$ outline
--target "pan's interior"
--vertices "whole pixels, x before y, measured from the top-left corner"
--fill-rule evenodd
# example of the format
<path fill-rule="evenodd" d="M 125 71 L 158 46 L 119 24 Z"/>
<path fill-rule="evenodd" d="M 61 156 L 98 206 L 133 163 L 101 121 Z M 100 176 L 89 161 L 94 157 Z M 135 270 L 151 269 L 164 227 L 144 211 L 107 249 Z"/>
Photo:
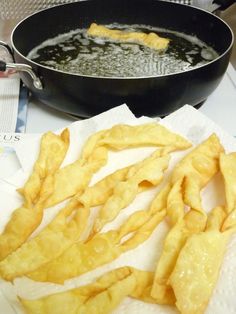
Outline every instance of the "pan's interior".
<path fill-rule="evenodd" d="M 178 73 L 196 68 L 206 64 L 216 59 L 219 55 L 211 48 L 194 36 L 187 36 L 182 33 L 175 32 L 146 25 L 134 24 L 111 24 L 106 26 L 110 29 L 121 30 L 123 34 L 132 32 L 147 33 L 155 33 L 161 37 L 170 39 L 167 47 L 160 49 L 152 49 L 144 45 L 138 43 L 129 38 L 124 41 L 120 41 L 114 40 L 100 36 L 93 37 L 88 35 L 87 28 L 74 30 L 49 39 L 33 49 L 27 56 L 27 57 L 35 62 L 50 68 L 58 70 L 63 72 L 96 77 L 123 77 L 127 78 L 140 77 L 148 77 Z"/>
<path fill-rule="evenodd" d="M 181 32 L 187 34 L 196 36 L 217 51 L 220 55 L 227 51 L 232 45 L 232 33 L 225 23 L 213 15 L 199 9 L 174 3 L 154 0 L 87 0 L 78 2 L 62 5 L 39 12 L 27 18 L 18 25 L 13 32 L 12 41 L 14 46 L 22 55 L 26 56 L 33 48 L 49 38 L 53 38 L 59 34 L 65 33 L 78 28 L 87 28 L 93 22 L 100 24 L 110 24 L 114 23 L 125 24 L 144 24 Z"/>

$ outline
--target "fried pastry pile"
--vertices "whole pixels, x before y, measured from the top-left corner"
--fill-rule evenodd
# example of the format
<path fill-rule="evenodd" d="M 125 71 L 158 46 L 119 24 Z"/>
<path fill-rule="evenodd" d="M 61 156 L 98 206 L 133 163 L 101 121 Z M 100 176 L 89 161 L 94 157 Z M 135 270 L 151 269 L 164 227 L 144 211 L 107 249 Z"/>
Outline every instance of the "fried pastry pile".
<path fill-rule="evenodd" d="M 204 313 L 212 294 L 217 281 L 227 245 L 236 229 L 236 153 L 226 154 L 217 136 L 213 134 L 200 144 L 192 148 L 190 142 L 181 136 L 156 123 L 149 123 L 136 126 L 118 125 L 106 130 L 99 131 L 88 138 L 77 160 L 69 165 L 61 166 L 66 155 L 70 143 L 68 128 L 58 135 L 49 132 L 42 136 L 39 156 L 35 163 L 32 174 L 19 192 L 23 199 L 23 205 L 14 211 L 0 238 L 0 275 L 3 280 L 12 281 L 18 277 L 26 276 L 35 281 L 64 284 L 65 280 L 77 277 L 112 262 L 126 252 L 131 251 L 149 239 L 160 223 L 165 221 L 169 229 L 162 245 L 162 251 L 156 263 L 154 272 L 140 270 L 128 265 L 105 273 L 90 284 L 34 300 L 18 297 L 27 313 L 54 314 L 67 313 L 109 313 L 119 305 L 126 296 L 155 304 L 176 306 L 182 314 L 199 314 Z M 109 152 L 145 146 L 157 147 L 151 155 L 136 163 L 114 171 L 91 186 L 91 180 L 94 174 L 109 162 Z M 219 171 L 221 172 L 225 187 L 225 203 L 213 208 L 208 215 L 203 208 L 201 196 L 202 191 Z M 150 189 L 155 189 L 155 195 L 146 208 L 138 209 L 126 216 L 118 227 L 105 231 L 104 227 L 118 216 L 142 193 Z M 29 237 L 40 224 L 46 208 L 68 200 L 52 220 L 34 236 Z M 170 171 L 170 161 L 175 152 L 189 149 Z"/>

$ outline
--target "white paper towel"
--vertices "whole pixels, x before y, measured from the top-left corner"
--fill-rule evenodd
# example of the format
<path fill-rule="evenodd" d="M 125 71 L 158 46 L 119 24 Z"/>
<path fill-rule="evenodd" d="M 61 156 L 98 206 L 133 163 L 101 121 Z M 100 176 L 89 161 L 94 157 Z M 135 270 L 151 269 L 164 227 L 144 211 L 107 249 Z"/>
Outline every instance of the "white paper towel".
<path fill-rule="evenodd" d="M 8 178 L 13 175 L 14 177 L 15 172 L 21 167 L 20 163 L 16 155 L 15 150 L 15 146 L 23 140 L 29 139 L 33 142 L 34 136 L 38 138 L 38 136 L 36 135 L 31 134 L 13 133 L 0 133 L 0 182 L 5 179 Z"/>
<path fill-rule="evenodd" d="M 16 298 L 17 294 L 25 298 L 37 298 L 50 293 L 62 291 L 89 283 L 105 272 L 120 266 L 129 265 L 145 270 L 154 270 L 156 262 L 161 252 L 162 243 L 168 229 L 166 223 L 162 222 L 147 241 L 132 251 L 127 252 L 111 263 L 107 264 L 77 278 L 70 279 L 63 285 L 47 284 L 34 282 L 26 278 L 19 278 L 14 281 L 14 285 L 2 281 L 0 285 L 2 298 L 0 294 L 0 305 L 1 313 L 7 314 L 18 313 L 23 313 L 22 309 Z M 185 136 L 196 145 L 214 132 L 218 135 L 227 152 L 236 151 L 236 140 L 198 111 L 189 106 L 185 106 L 161 121 L 161 123 L 172 130 Z M 64 164 L 74 161 L 78 156 L 82 143 L 92 133 L 104 128 L 108 128 L 117 123 L 124 123 L 135 124 L 150 121 L 149 118 L 136 119 L 125 105 L 91 119 L 74 123 L 70 126 L 72 145 Z M 206 312 L 213 314 L 236 312 L 236 285 L 234 279 L 236 272 L 236 248 L 235 239 L 232 240 L 226 255 L 218 283 Z M 150 154 L 153 149 L 140 148 L 138 149 L 131 149 L 121 152 L 109 154 L 109 164 L 97 173 L 93 181 L 97 180 L 116 169 L 139 160 Z M 178 312 L 171 307 L 147 304 L 127 297 L 114 312 L 115 314 L 164 313 L 170 314 Z M 154 188 L 137 196 L 134 202 L 129 206 L 111 223 L 105 227 L 104 231 L 117 227 L 134 211 L 146 208 L 159 188 Z M 224 193 L 222 179 L 218 174 L 202 193 L 204 208 L 208 211 L 216 205 L 221 204 L 224 198 Z M 0 224 L 1 230 L 8 219 L 13 208 L 20 204 L 20 199 L 14 189 L 2 191 L 0 185 Z M 39 139 L 33 143 L 28 141 L 19 146 L 17 150 L 21 162 L 26 172 L 30 171 L 37 154 L 39 146 Z M 173 153 L 170 169 L 183 155 L 187 152 Z M 45 211 L 45 219 L 43 224 L 50 220 L 53 210 L 58 211 L 57 207 Z M 9 304 L 12 311 L 9 310 Z"/>

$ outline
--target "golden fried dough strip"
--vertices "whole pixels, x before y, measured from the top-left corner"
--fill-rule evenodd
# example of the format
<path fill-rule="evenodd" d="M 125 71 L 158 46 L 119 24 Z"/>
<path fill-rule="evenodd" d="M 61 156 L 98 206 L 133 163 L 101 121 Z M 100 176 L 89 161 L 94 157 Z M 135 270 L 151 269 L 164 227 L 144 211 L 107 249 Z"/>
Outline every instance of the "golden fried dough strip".
<path fill-rule="evenodd" d="M 224 150 L 219 141 L 218 137 L 214 134 L 202 143 L 202 144 L 198 146 L 199 149 L 196 155 L 193 149 L 193 153 L 192 164 L 194 171 L 191 170 L 189 174 L 185 176 L 183 190 L 184 188 L 184 202 L 191 210 L 185 214 L 184 218 L 187 228 L 193 232 L 198 232 L 204 229 L 206 224 L 207 216 L 202 208 L 201 199 L 200 193 L 202 188 L 210 181 L 214 174 L 218 172 L 219 168 L 219 158 L 221 154 Z"/>
<path fill-rule="evenodd" d="M 112 149 L 117 150 L 121 150 L 130 147 L 153 146 L 169 146 L 174 147 L 177 149 L 186 149 L 192 146 L 190 142 L 183 137 L 169 130 L 165 127 L 157 123 L 147 123 L 141 125 L 133 126 L 122 124 L 116 125 L 110 129 L 103 135 L 99 141 L 99 144 L 103 146 L 104 145 Z"/>
<path fill-rule="evenodd" d="M 236 182 L 236 153 L 234 152 L 235 153 L 225 154 L 221 154 L 220 157 L 220 167 L 222 175 L 223 175 L 225 188 L 226 204 L 225 208 L 228 215 L 221 229 L 223 231 L 225 231 L 234 227 L 236 223 Z"/>
<path fill-rule="evenodd" d="M 159 224 L 162 221 L 166 214 L 165 210 L 162 211 L 154 213 L 156 214 L 151 215 L 148 221 L 138 229 L 137 230 L 129 239 L 122 243 L 121 248 L 121 253 L 122 253 L 135 248 L 139 245 L 146 241 L 150 236 L 154 230 Z"/>
<path fill-rule="evenodd" d="M 137 285 L 136 278 L 128 267 L 125 267 L 106 274 L 93 283 L 86 286 L 61 293 L 52 295 L 36 300 L 26 300 L 20 299 L 27 312 L 26 313 L 34 314 L 38 313 L 43 314 L 60 314 L 68 313 L 72 314 L 85 313 L 104 314 L 109 313 L 118 306 L 121 301 L 127 296 L 130 295 Z"/>
<path fill-rule="evenodd" d="M 236 208 L 236 153 L 232 153 L 225 155 L 226 154 L 221 154 L 220 159 L 220 166 L 222 170 L 222 174 L 224 179 L 225 185 L 226 206 L 227 213 L 229 213 Z"/>
<path fill-rule="evenodd" d="M 169 282 L 174 292 L 176 299 L 176 305 L 180 312 L 184 314 L 202 314 L 204 313 L 217 281 L 227 244 L 233 231 L 219 232 L 224 219 L 224 210 L 220 207 L 214 209 L 209 219 L 206 231 L 191 235 L 187 240 L 178 257 L 176 264 L 170 277 Z"/>
<path fill-rule="evenodd" d="M 30 235 L 33 232 L 31 231 L 36 229 L 42 219 L 43 211 L 43 206 L 39 205 L 38 207 L 37 205 L 33 208 L 21 207 L 15 210 L 11 218 L 0 237 L 0 259 L 1 261 L 18 248 Z"/>
<path fill-rule="evenodd" d="M 34 169 L 32 174 L 21 191 L 22 194 L 25 198 L 25 203 L 14 211 L 2 234 L 0 236 L 0 260 L 2 260 L 21 245 L 37 227 L 41 222 L 43 213 L 43 209 L 48 198 L 52 194 L 54 186 L 54 174 L 63 161 L 69 145 L 69 132 L 66 128 L 60 135 L 56 135 L 50 132 L 49 132 L 42 136 L 39 156 L 34 166 Z"/>
<path fill-rule="evenodd" d="M 81 165 L 81 160 L 79 159 L 73 163 L 66 166 L 60 169 L 55 173 L 54 178 L 54 190 L 51 196 L 46 201 L 45 207 L 50 207 L 57 204 L 82 191 L 87 187 L 94 173 L 96 172 L 107 163 L 108 153 L 107 149 L 103 147 L 97 147 L 92 153 L 85 164 Z"/>
<path fill-rule="evenodd" d="M 179 179 L 185 177 L 186 182 L 185 184 L 184 201 L 186 205 L 197 211 L 199 206 L 200 213 L 202 211 L 201 206 L 200 190 L 207 184 L 212 177 L 219 169 L 219 154 L 225 151 L 219 141 L 218 137 L 214 134 L 213 134 L 196 147 L 180 161 L 176 167 L 173 172 L 172 178 L 172 182 L 175 182 Z"/>
<path fill-rule="evenodd" d="M 174 169 L 171 180 L 173 185 L 167 201 L 167 214 L 173 227 L 169 232 L 165 240 L 162 253 L 157 265 L 153 286 L 151 294 L 160 304 L 172 304 L 176 301 L 172 290 L 168 283 L 168 279 L 172 271 L 178 257 L 180 251 L 187 239 L 190 235 L 204 230 L 206 225 L 207 217 L 202 208 L 201 203 L 200 191 L 209 181 L 219 169 L 219 157 L 223 149 L 217 137 L 214 134 L 199 145 L 183 158 Z M 184 210 L 185 205 L 189 205 L 190 209 L 185 215 Z"/>
<path fill-rule="evenodd" d="M 107 133 L 109 129 L 105 130 L 102 130 L 95 133 L 88 137 L 88 138 L 86 141 L 85 145 L 83 145 L 81 154 L 79 160 L 79 162 L 81 166 L 85 164 L 93 154 L 93 153 L 96 149 L 97 148 L 103 146 L 99 144 L 99 143 L 103 136 Z"/>
<path fill-rule="evenodd" d="M 166 206 L 168 217 L 168 221 L 171 226 L 175 226 L 177 223 L 183 219 L 185 213 L 184 208 L 184 204 L 182 192 L 183 178 L 180 178 L 173 184 L 169 190 L 169 193 L 167 197 L 167 206 Z"/>
<path fill-rule="evenodd" d="M 115 187 L 118 183 L 125 180 L 128 174 L 130 169 L 133 165 L 123 168 L 119 169 L 103 178 L 92 186 L 88 187 L 82 195 L 75 196 L 74 198 L 77 199 L 78 197 L 78 203 L 88 204 L 92 207 L 100 205 L 103 205 L 112 194 Z"/>
<path fill-rule="evenodd" d="M 24 196 L 25 200 L 25 206 L 29 208 L 36 203 L 39 197 L 39 193 L 43 182 L 47 176 L 54 174 L 60 166 L 65 156 L 69 146 L 69 130 L 65 129 L 60 135 L 56 135 L 51 132 L 48 132 L 43 135 L 41 139 L 39 156 L 34 165 L 32 173 L 22 189 L 19 189 L 19 192 Z"/>
<path fill-rule="evenodd" d="M 85 243 L 80 242 L 76 243 L 71 246 L 61 255 L 56 259 L 47 264 L 40 267 L 33 272 L 27 274 L 28 277 L 34 280 L 39 281 L 46 281 L 59 283 L 63 283 L 67 279 L 72 278 L 79 275 L 94 269 L 99 266 L 109 262 L 118 257 L 122 253 L 118 245 L 119 239 L 117 232 L 113 231 L 110 231 L 105 233 L 100 234 L 96 234 L 92 239 Z"/>
<path fill-rule="evenodd" d="M 166 150 L 156 150 L 151 156 L 146 158 L 142 161 L 129 169 L 126 180 L 118 183 L 115 188 L 112 195 L 100 210 L 98 216 L 94 222 L 93 231 L 93 235 L 100 231 L 104 225 L 108 222 L 112 221 L 118 215 L 121 210 L 129 205 L 140 191 L 147 186 L 149 187 L 158 185 L 163 179 L 164 173 L 168 166 L 170 158 L 169 154 L 166 155 Z"/>
<path fill-rule="evenodd" d="M 94 282 L 88 285 L 84 286 L 60 293 L 51 295 L 35 300 L 20 299 L 27 313 L 34 314 L 61 314 L 67 313 L 74 314 L 85 313 L 102 314 L 111 313 L 126 296 L 128 296 L 148 302 L 155 302 L 150 296 L 150 289 L 153 278 L 153 273 L 139 270 L 129 267 L 123 267 L 111 271 L 103 275 Z"/>
<path fill-rule="evenodd" d="M 216 207 L 209 213 L 206 226 L 206 231 L 220 231 L 225 220 L 227 216 L 225 209 L 225 207 L 219 206 L 217 207 Z"/>
<path fill-rule="evenodd" d="M 167 197 L 170 189 L 170 185 L 168 183 L 157 195 L 151 203 L 151 204 L 148 210 L 140 210 L 135 212 L 131 215 L 128 218 L 122 225 L 118 231 L 119 233 L 119 237 L 121 238 L 125 236 L 130 233 L 137 231 L 149 221 L 153 216 L 157 214 L 157 215 L 164 216 L 166 213 L 166 207 Z M 131 245 L 133 241 L 136 237 L 135 236 L 130 238 L 132 239 L 126 241 L 125 243 L 125 247 L 127 247 L 129 243 Z"/>
<path fill-rule="evenodd" d="M 96 23 L 92 23 L 87 31 L 87 35 L 94 37 L 100 37 L 108 39 L 115 40 L 121 42 L 129 42 L 127 43 L 133 42 L 146 46 L 152 49 L 158 50 L 162 50 L 167 48 L 170 40 L 166 38 L 163 38 L 157 35 L 156 33 L 152 32 L 148 34 L 141 32 L 131 32 L 114 29 L 110 29 L 106 27 L 101 25 L 97 25 Z"/>
<path fill-rule="evenodd" d="M 136 279 L 136 286 L 129 296 L 136 299 L 141 300 L 144 302 L 152 303 L 156 303 L 156 302 L 151 296 L 151 289 L 153 282 L 154 277 L 154 273 L 152 272 L 146 271 L 142 271 L 138 269 L 129 267 L 132 271 L 132 272 Z"/>
<path fill-rule="evenodd" d="M 122 241 L 122 237 L 124 237 L 130 234 L 132 236 L 125 241 L 121 243 L 121 247 L 122 253 L 135 248 L 139 245 L 147 240 L 150 236 L 154 230 L 164 218 L 166 215 L 166 209 L 167 199 L 168 193 L 170 189 L 170 184 L 166 184 L 166 186 L 162 189 L 158 193 L 151 203 L 150 207 L 146 210 L 137 211 L 132 214 L 120 228 L 118 231 L 119 233 L 120 242 Z"/>
<path fill-rule="evenodd" d="M 80 157 L 74 162 L 60 169 L 55 173 L 54 184 L 54 192 L 50 198 L 47 201 L 45 205 L 46 207 L 50 207 L 63 201 L 76 194 L 80 194 L 80 191 L 86 187 L 90 181 L 93 174 L 99 170 L 103 166 L 107 163 L 108 155 L 108 147 L 104 147 L 98 143 L 102 137 L 109 130 L 104 130 L 96 133 L 88 138 L 82 149 Z"/>
<path fill-rule="evenodd" d="M 184 213 L 184 203 L 182 197 L 182 181 L 180 178 L 173 186 L 167 198 L 167 212 L 172 216 L 170 220 L 172 225 L 172 229 L 168 233 L 165 239 L 162 252 L 156 268 L 155 275 L 151 292 L 151 296 L 160 304 L 174 304 L 175 298 L 172 291 L 168 286 L 167 281 L 175 264 L 178 254 L 186 238 L 187 233 L 183 219 Z M 174 211 L 176 208 L 176 212 Z"/>

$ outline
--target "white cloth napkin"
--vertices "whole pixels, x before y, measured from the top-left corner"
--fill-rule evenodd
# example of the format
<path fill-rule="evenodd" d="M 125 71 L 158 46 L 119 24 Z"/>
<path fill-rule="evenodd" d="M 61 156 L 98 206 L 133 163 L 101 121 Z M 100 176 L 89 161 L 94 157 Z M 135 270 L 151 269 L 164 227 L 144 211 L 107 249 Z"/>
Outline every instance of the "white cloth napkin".
<path fill-rule="evenodd" d="M 0 80 L 0 132 L 5 132 L 14 133 L 15 131 L 17 120 L 18 108 L 19 96 L 20 84 L 20 80 L 18 76 L 13 76 L 11 77 L 1 77 Z"/>
<path fill-rule="evenodd" d="M 15 133 L 13 132 L 21 133 L 25 131 L 27 116 L 28 95 L 28 91 L 26 87 L 22 85 L 20 79 L 19 74 L 15 73 L 8 76 L 0 73 L 0 132 Z"/>

